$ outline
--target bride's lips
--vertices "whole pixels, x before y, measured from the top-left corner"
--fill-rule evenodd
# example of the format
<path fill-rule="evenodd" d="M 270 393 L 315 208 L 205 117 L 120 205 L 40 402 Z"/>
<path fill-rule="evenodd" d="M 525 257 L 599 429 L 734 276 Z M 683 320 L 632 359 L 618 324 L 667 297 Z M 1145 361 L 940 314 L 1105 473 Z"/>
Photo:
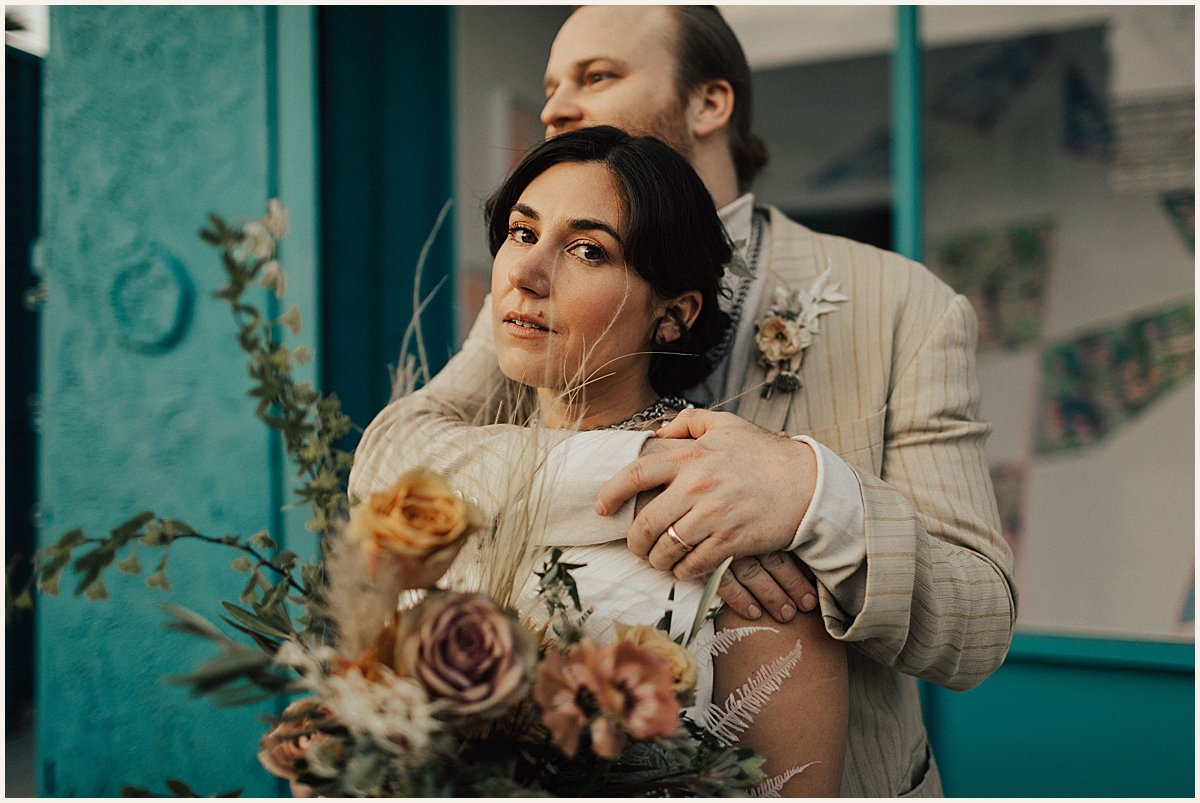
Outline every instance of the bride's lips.
<path fill-rule="evenodd" d="M 528 339 L 538 339 L 546 337 L 553 331 L 542 324 L 536 316 L 510 311 L 503 316 L 503 329 L 513 336 Z"/>

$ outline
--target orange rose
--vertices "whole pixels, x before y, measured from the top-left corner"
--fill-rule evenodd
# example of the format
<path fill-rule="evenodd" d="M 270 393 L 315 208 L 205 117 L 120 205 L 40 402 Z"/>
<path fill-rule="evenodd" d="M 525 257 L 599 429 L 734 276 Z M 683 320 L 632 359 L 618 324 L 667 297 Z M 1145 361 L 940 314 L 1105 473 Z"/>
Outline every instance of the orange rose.
<path fill-rule="evenodd" d="M 664 631 L 649 625 L 640 625 L 632 626 L 617 622 L 614 627 L 617 639 L 629 641 L 657 654 L 666 660 L 673 673 L 673 688 L 677 698 L 686 705 L 693 701 L 697 680 L 697 665 L 695 657 L 691 652 L 671 639 Z"/>
<path fill-rule="evenodd" d="M 403 474 L 389 490 L 373 494 L 352 511 L 346 534 L 361 544 L 372 572 L 389 571 L 395 573 L 406 588 L 424 588 L 432 586 L 450 566 L 466 537 L 480 529 L 483 517 L 474 505 L 457 496 L 440 476 L 426 469 L 416 469 Z"/>

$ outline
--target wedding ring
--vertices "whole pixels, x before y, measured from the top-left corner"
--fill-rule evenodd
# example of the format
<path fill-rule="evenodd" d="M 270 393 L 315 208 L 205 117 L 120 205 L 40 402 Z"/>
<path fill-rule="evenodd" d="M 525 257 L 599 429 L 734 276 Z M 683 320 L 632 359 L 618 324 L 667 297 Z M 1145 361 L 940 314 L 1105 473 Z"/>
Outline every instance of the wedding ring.
<path fill-rule="evenodd" d="M 692 551 L 693 547 L 682 540 L 675 529 L 674 524 L 670 524 L 667 529 L 666 534 L 686 552 Z"/>

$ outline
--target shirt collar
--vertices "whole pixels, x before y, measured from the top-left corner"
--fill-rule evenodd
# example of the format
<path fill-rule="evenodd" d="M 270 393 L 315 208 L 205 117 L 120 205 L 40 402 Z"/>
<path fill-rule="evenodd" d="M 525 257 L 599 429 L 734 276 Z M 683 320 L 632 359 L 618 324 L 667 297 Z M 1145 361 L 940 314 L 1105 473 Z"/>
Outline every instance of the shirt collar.
<path fill-rule="evenodd" d="M 751 232 L 754 203 L 754 193 L 745 193 L 719 210 L 718 214 L 731 240 L 736 243 L 740 240 L 744 242 L 743 248 L 748 247 Z"/>

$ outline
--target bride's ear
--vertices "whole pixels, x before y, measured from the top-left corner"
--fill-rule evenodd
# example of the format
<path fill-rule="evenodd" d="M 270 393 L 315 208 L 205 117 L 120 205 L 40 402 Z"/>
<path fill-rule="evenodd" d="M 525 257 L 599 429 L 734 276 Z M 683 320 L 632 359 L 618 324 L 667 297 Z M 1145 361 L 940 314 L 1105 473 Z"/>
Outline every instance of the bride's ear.
<path fill-rule="evenodd" d="M 691 290 L 661 304 L 655 309 L 656 325 L 654 340 L 660 345 L 674 342 L 683 337 L 684 333 L 692 328 L 699 314 L 702 304 L 702 294 L 697 290 Z"/>

